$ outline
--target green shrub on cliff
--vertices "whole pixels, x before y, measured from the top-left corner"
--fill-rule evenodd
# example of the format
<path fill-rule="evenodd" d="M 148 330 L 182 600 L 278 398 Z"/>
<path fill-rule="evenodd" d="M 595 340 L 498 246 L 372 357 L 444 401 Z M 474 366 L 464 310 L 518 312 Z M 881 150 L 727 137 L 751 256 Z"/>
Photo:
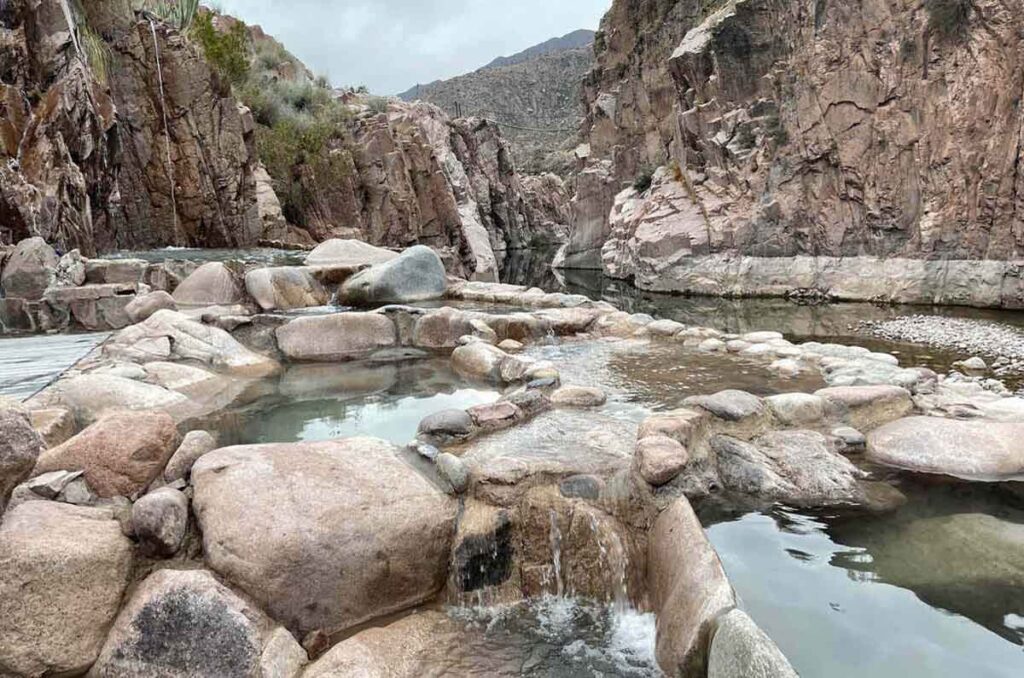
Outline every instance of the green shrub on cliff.
<path fill-rule="evenodd" d="M 928 27 L 930 32 L 945 38 L 950 39 L 961 37 L 965 34 L 969 24 L 972 12 L 971 0 L 926 0 L 925 5 L 929 15 Z"/>
<path fill-rule="evenodd" d="M 219 74 L 233 84 L 240 85 L 246 82 L 250 74 L 250 49 L 247 28 L 245 24 L 239 21 L 223 32 L 217 30 L 213 24 L 213 13 L 204 12 L 195 17 L 190 35 L 202 48 L 208 61 Z"/>

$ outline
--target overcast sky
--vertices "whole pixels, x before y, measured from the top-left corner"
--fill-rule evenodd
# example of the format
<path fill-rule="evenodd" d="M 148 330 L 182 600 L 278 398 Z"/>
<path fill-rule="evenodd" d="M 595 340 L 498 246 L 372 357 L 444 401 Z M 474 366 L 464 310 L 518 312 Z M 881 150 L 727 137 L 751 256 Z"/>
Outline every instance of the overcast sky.
<path fill-rule="evenodd" d="M 258 24 L 281 41 L 316 73 L 328 75 L 336 86 L 365 84 L 377 94 L 394 94 L 418 84 L 459 75 L 484 65 L 496 57 L 512 54 L 543 41 L 582 28 L 596 29 L 611 0 L 212 0 L 208 3 L 253 24 Z"/>

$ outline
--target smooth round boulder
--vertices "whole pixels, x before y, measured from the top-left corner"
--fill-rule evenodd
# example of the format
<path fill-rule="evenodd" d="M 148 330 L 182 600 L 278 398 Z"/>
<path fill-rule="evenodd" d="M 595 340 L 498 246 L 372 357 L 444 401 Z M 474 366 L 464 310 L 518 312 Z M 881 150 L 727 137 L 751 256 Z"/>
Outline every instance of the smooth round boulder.
<path fill-rule="evenodd" d="M 876 463 L 921 473 L 949 475 L 970 480 L 985 481 L 1013 480 L 1024 475 L 1024 424 L 981 421 L 967 421 L 933 417 L 910 417 L 892 422 L 871 432 L 867 440 L 867 458 Z"/>
<path fill-rule="evenodd" d="M 443 263 L 437 253 L 425 246 L 416 246 L 404 251 L 399 257 L 385 263 L 377 264 L 354 275 L 343 284 L 339 292 L 339 298 L 343 303 L 355 305 L 368 305 L 380 303 L 405 303 L 442 298 L 447 290 L 447 275 Z"/>
<path fill-rule="evenodd" d="M 594 387 L 564 386 L 551 393 L 550 400 L 555 406 L 562 407 L 591 408 L 603 406 L 607 401 L 607 396 L 603 390 Z"/>
<path fill-rule="evenodd" d="M 734 390 L 726 390 L 710 395 L 691 396 L 683 401 L 687 407 L 698 407 L 707 411 L 716 417 L 731 422 L 736 422 L 760 415 L 764 412 L 764 404 L 761 398 L 744 391 Z"/>
<path fill-rule="evenodd" d="M 477 431 L 476 426 L 471 415 L 467 411 L 456 409 L 449 409 L 435 413 L 424 418 L 420 423 L 418 429 L 418 436 L 422 439 L 436 445 L 446 445 L 467 440 L 475 435 Z"/>
<path fill-rule="evenodd" d="M 359 268 L 376 264 L 385 263 L 399 257 L 398 253 L 357 240 L 331 239 L 320 244 L 307 255 L 305 260 L 306 266 L 321 267 L 340 267 Z"/>
<path fill-rule="evenodd" d="M 82 674 L 93 664 L 116 615 L 132 569 L 132 546 L 108 509 L 85 508 L 48 501 L 29 501 L 18 506 L 5 515 L 0 531 L 0 674 L 28 676 Z"/>
<path fill-rule="evenodd" d="M 453 493 L 457 495 L 463 493 L 468 489 L 469 483 L 469 471 L 465 463 L 458 457 L 449 453 L 440 453 L 435 460 L 439 473 L 448 483 Z"/>
<path fill-rule="evenodd" d="M 712 641 L 709 658 L 707 678 L 798 678 L 798 675 L 776 644 L 742 610 L 732 610 L 719 619 Z"/>
<path fill-rule="evenodd" d="M 181 491 L 167 487 L 163 487 L 145 495 L 135 502 L 132 509 L 132 532 L 139 541 L 145 554 L 169 557 L 178 551 L 186 532 L 188 521 L 188 499 Z"/>
<path fill-rule="evenodd" d="M 452 365 L 457 372 L 466 377 L 488 381 L 497 382 L 501 380 L 502 363 L 509 356 L 496 347 L 482 342 L 457 347 L 453 352 L 451 357 Z"/>
<path fill-rule="evenodd" d="M 217 445 L 216 439 L 211 433 L 201 430 L 195 430 L 187 433 L 167 464 L 162 475 L 166 483 L 171 483 L 180 479 L 187 479 L 195 462 L 204 455 L 216 449 Z"/>
<path fill-rule="evenodd" d="M 264 311 L 277 310 L 286 310 L 322 306 L 330 301 L 330 294 L 315 277 L 311 269 L 306 267 L 268 267 L 249 271 L 245 276 L 245 286 L 248 293 Z"/>
<path fill-rule="evenodd" d="M 183 280 L 173 292 L 172 297 L 178 305 L 186 307 L 217 306 L 232 306 L 244 303 L 245 296 L 237 278 L 230 268 L 222 262 L 210 262 L 201 266 Z"/>
<path fill-rule="evenodd" d="M 173 311 L 177 311 L 177 304 L 172 296 L 166 291 L 160 290 L 137 296 L 125 307 L 125 312 L 133 323 L 139 323 L 146 320 L 158 311 L 166 309 Z"/>
<path fill-rule="evenodd" d="M 683 471 L 689 460 L 689 455 L 685 447 L 680 443 L 666 436 L 649 436 L 639 440 L 635 450 L 635 459 L 636 467 L 644 481 L 655 487 L 660 487 L 672 481 Z"/>

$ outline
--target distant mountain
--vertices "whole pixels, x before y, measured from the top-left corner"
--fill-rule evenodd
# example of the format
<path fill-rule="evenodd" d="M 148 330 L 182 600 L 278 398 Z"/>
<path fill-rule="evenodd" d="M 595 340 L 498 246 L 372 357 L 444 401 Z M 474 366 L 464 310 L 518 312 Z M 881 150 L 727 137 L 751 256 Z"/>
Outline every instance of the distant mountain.
<path fill-rule="evenodd" d="M 551 39 L 510 56 L 497 57 L 483 68 L 491 68 L 518 64 L 543 55 L 570 50 L 591 47 L 595 36 L 594 30 L 580 29 L 567 34 L 561 37 Z"/>
<path fill-rule="evenodd" d="M 583 111 L 580 92 L 583 79 L 593 66 L 593 31 L 578 30 L 561 37 L 552 39 L 511 56 L 499 57 L 487 65 L 469 74 L 414 87 L 398 96 L 406 101 L 421 100 L 435 104 L 452 116 L 488 118 L 501 124 L 504 136 L 511 142 L 518 167 L 527 172 L 557 170 L 558 161 L 549 156 L 572 145 Z"/>

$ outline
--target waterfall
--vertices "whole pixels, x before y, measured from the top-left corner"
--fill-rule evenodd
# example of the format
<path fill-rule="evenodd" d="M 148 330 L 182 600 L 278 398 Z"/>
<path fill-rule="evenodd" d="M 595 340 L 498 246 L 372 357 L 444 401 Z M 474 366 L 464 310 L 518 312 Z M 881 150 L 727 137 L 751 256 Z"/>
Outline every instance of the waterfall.
<path fill-rule="evenodd" d="M 170 186 L 170 196 L 172 205 L 174 234 L 177 236 L 179 232 L 179 222 L 176 201 L 176 183 L 171 148 L 171 141 L 169 129 L 169 123 L 159 47 L 153 17 L 147 17 L 151 30 L 153 41 L 158 76 L 159 90 L 166 145 L 166 169 Z"/>
<path fill-rule="evenodd" d="M 564 586 L 561 567 L 561 553 L 562 535 L 557 522 L 557 515 L 555 511 L 551 509 L 550 514 L 551 529 L 550 532 L 550 540 L 552 552 L 552 560 L 554 572 L 556 591 L 556 595 L 560 598 L 564 596 Z"/>
<path fill-rule="evenodd" d="M 70 35 L 78 57 L 84 60 L 83 51 L 78 36 L 76 25 L 72 11 L 67 0 L 60 0 L 61 7 L 69 30 Z"/>

